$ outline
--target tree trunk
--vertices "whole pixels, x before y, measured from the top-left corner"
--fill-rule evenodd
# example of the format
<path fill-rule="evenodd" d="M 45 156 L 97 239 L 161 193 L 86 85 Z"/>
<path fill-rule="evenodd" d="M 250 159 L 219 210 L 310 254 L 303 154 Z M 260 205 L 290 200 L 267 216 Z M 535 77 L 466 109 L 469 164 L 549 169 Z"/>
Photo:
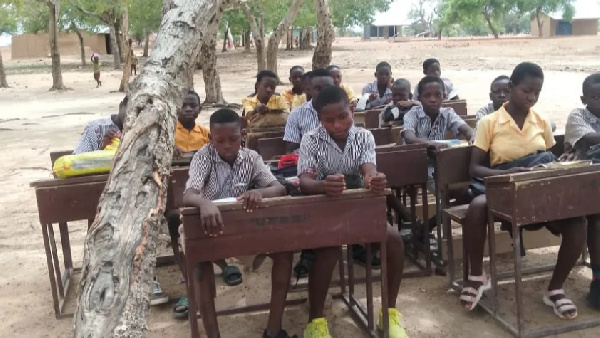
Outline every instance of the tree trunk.
<path fill-rule="evenodd" d="M 114 22 L 115 29 L 118 47 L 120 58 L 122 63 L 125 59 L 124 48 L 125 42 L 128 40 L 123 40 L 122 35 L 122 22 L 123 22 L 122 18 L 118 15 Z"/>
<path fill-rule="evenodd" d="M 121 30 L 122 36 L 122 40 L 126 42 L 124 46 L 125 61 L 123 66 L 123 70 L 121 82 L 119 88 L 119 92 L 127 93 L 128 91 L 129 79 L 131 74 L 132 50 L 132 41 L 128 35 L 128 0 L 122 0 L 122 26 Z"/>
<path fill-rule="evenodd" d="M 535 15 L 536 19 L 538 28 L 538 37 L 541 38 L 543 37 L 543 22 L 541 19 L 541 13 L 542 15 L 541 7 L 537 7 Z"/>
<path fill-rule="evenodd" d="M 60 0 L 52 0 L 47 2 L 48 7 L 50 12 L 49 19 L 49 31 L 50 47 L 52 63 L 52 72 L 53 84 L 50 90 L 64 90 L 66 89 L 63 82 L 59 49 L 57 38 L 58 38 L 58 15 L 60 8 Z"/>
<path fill-rule="evenodd" d="M 250 39 L 251 39 L 250 35 L 251 35 L 249 30 L 245 30 L 247 31 L 244 31 L 244 45 L 245 51 L 249 52 L 251 47 L 250 44 Z"/>
<path fill-rule="evenodd" d="M 225 29 L 224 34 L 222 48 L 222 52 L 227 52 L 227 45 L 229 29 L 229 27 L 228 25 Z M 216 37 L 215 35 L 215 39 L 216 41 Z"/>
<path fill-rule="evenodd" d="M 177 6 L 164 15 L 155 49 L 133 85 L 129 101 L 124 137 L 114 159 L 114 164 L 99 203 L 97 215 L 87 234 L 84 249 L 84 260 L 78 294 L 78 302 L 74 318 L 73 338 L 96 337 L 146 337 L 148 333 L 149 296 L 154 273 L 156 244 L 159 228 L 164 221 L 165 202 L 173 151 L 176 114 L 187 88 L 185 83 L 192 69 L 203 34 L 216 12 L 223 11 L 222 0 L 178 0 Z"/>
<path fill-rule="evenodd" d="M 293 28 L 289 29 L 288 29 L 286 33 L 286 51 L 288 51 L 293 50 L 293 46 L 292 35 Z"/>
<path fill-rule="evenodd" d="M 86 66 L 86 60 L 85 53 L 84 40 L 83 35 L 82 35 L 80 30 L 76 27 L 74 23 L 72 23 L 72 28 L 73 30 L 76 34 L 78 36 L 80 48 L 80 52 L 81 64 L 82 66 Z"/>
<path fill-rule="evenodd" d="M 6 76 L 5 69 L 3 63 L 1 52 L 0 53 L 0 88 L 9 88 L 9 87 Z"/>
<path fill-rule="evenodd" d="M 205 87 L 205 99 L 204 104 L 225 104 L 220 81 L 220 77 L 217 68 L 216 43 L 216 31 L 211 36 L 207 35 L 201 48 L 200 57 L 202 65 L 202 70 Z"/>
<path fill-rule="evenodd" d="M 150 35 L 148 31 L 145 31 L 145 39 L 144 44 L 143 55 L 144 57 L 148 57 L 149 47 L 149 35 Z"/>
<path fill-rule="evenodd" d="M 257 67 L 259 71 L 266 69 L 265 49 L 264 42 L 264 36 L 262 14 L 260 20 L 260 27 L 257 23 L 256 18 L 249 8 L 248 4 L 245 2 L 241 4 L 241 8 L 249 22 L 250 27 L 255 43 L 256 50 L 257 56 Z"/>
<path fill-rule="evenodd" d="M 315 8 L 317 11 L 317 44 L 314 51 L 312 62 L 313 69 L 326 68 L 330 64 L 332 57 L 332 45 L 334 38 L 334 32 L 330 14 L 329 11 L 328 0 L 314 0 L 315 4 Z"/>
<path fill-rule="evenodd" d="M 118 44 L 117 41 L 117 34 L 115 29 L 113 25 L 109 25 L 109 30 L 111 41 L 111 51 L 113 55 L 114 69 L 117 70 L 121 69 L 121 61 Z"/>
<path fill-rule="evenodd" d="M 495 39 L 499 39 L 499 35 L 498 32 L 494 26 L 491 18 L 490 14 L 486 12 L 484 15 L 486 21 L 488 25 L 488 27 L 494 36 Z"/>
<path fill-rule="evenodd" d="M 280 22 L 277 27 L 273 32 L 268 40 L 266 60 L 266 67 L 270 70 L 277 74 L 277 56 L 280 42 L 283 36 L 288 30 L 291 25 L 295 19 L 298 13 L 303 2 L 303 0 L 294 0 L 293 4 L 288 10 L 286 15 Z"/>
<path fill-rule="evenodd" d="M 438 40 L 442 40 L 443 28 L 440 28 L 438 32 Z"/>

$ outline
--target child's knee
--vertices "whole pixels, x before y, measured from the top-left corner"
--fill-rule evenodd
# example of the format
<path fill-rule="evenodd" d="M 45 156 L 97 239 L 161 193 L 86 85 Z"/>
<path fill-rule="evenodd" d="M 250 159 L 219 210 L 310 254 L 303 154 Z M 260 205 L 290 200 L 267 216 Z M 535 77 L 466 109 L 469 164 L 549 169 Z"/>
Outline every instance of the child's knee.
<path fill-rule="evenodd" d="M 320 260 L 335 261 L 338 259 L 340 255 L 340 251 L 339 247 L 326 247 L 328 248 L 323 248 L 315 249 L 314 251 L 316 260 Z"/>
<path fill-rule="evenodd" d="M 274 263 L 284 264 L 287 265 L 291 266 L 293 262 L 293 252 L 280 252 L 282 253 L 271 254 L 271 257 Z"/>
<path fill-rule="evenodd" d="M 584 242 L 587 237 L 587 223 L 585 217 L 578 217 L 574 218 L 567 219 L 562 221 L 560 225 L 560 231 L 564 238 L 566 236 L 570 238 L 574 241 L 580 242 Z"/>
<path fill-rule="evenodd" d="M 404 252 L 404 242 L 399 232 L 389 225 L 388 224 L 387 231 L 387 242 L 386 240 L 387 249 L 390 250 Z"/>

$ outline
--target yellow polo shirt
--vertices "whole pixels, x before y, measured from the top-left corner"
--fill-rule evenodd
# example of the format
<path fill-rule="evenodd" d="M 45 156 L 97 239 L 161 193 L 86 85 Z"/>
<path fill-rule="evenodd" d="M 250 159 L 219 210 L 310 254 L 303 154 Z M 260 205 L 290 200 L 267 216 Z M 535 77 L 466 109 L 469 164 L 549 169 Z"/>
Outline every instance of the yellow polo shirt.
<path fill-rule="evenodd" d="M 533 154 L 539 151 L 545 151 L 554 146 L 555 142 L 550 123 L 536 112 L 530 109 L 521 131 L 514 120 L 508 113 L 505 108 L 506 104 L 495 112 L 482 118 L 478 123 L 474 145 L 483 150 L 490 153 L 490 166 L 513 161 L 528 155 Z"/>
<path fill-rule="evenodd" d="M 287 103 L 290 109 L 293 109 L 303 104 L 307 101 L 306 94 L 295 94 L 292 90 L 291 88 L 284 90 L 281 95 Z"/>
<path fill-rule="evenodd" d="M 359 99 L 356 95 L 351 86 L 346 85 L 344 84 L 340 84 L 340 88 L 342 88 L 346 93 L 349 99 L 350 103 L 357 102 Z"/>
<path fill-rule="evenodd" d="M 258 128 L 281 127 L 285 126 L 290 110 L 286 101 L 278 94 L 273 94 L 266 105 L 269 109 L 276 110 L 281 110 L 281 113 L 275 113 L 259 114 L 254 111 L 256 107 L 260 102 L 257 97 L 257 95 L 246 97 L 241 101 L 245 112 L 245 117 L 249 129 Z"/>
<path fill-rule="evenodd" d="M 209 141 L 209 130 L 206 128 L 196 124 L 192 131 L 187 130 L 178 120 L 175 133 L 175 146 L 179 148 L 185 152 L 197 151 L 204 147 Z"/>

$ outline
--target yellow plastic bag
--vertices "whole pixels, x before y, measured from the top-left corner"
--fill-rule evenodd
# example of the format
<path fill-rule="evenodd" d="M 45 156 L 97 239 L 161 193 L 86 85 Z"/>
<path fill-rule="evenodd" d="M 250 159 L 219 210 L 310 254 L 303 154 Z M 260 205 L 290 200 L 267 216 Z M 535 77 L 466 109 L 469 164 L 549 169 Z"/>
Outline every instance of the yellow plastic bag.
<path fill-rule="evenodd" d="M 119 139 L 114 139 L 111 144 L 107 146 L 104 150 L 90 152 L 73 155 L 66 155 L 59 158 L 54 162 L 53 168 L 53 172 L 57 177 L 62 178 L 87 175 L 108 173 L 112 169 L 113 159 L 120 143 Z"/>

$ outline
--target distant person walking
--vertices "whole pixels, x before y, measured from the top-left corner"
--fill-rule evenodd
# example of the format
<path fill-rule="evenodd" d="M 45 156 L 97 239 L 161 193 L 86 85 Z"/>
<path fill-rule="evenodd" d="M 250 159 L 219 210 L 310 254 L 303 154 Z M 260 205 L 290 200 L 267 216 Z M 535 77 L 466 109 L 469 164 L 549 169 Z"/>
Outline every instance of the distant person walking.
<path fill-rule="evenodd" d="M 97 83 L 97 87 L 95 88 L 101 87 L 102 83 L 100 80 L 100 67 L 101 65 L 100 60 L 100 56 L 98 53 L 94 52 L 91 57 L 91 61 L 93 65 L 93 69 L 94 79 Z"/>

